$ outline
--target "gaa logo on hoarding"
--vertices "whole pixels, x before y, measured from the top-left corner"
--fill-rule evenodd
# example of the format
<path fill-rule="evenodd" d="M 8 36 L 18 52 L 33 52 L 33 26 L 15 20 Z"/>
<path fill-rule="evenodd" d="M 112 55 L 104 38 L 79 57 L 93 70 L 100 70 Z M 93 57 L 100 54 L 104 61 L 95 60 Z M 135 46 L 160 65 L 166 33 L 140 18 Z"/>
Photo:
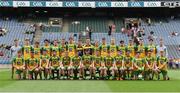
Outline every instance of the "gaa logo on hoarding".
<path fill-rule="evenodd" d="M 70 7 L 75 7 L 77 5 L 73 2 L 65 2 L 65 5 L 63 6 Z"/>
<path fill-rule="evenodd" d="M 161 6 L 168 7 L 179 7 L 180 6 L 180 2 L 161 2 Z"/>
<path fill-rule="evenodd" d="M 10 6 L 10 3 L 5 1 L 3 1 L 1 2 L 0 0 L 0 6 Z"/>

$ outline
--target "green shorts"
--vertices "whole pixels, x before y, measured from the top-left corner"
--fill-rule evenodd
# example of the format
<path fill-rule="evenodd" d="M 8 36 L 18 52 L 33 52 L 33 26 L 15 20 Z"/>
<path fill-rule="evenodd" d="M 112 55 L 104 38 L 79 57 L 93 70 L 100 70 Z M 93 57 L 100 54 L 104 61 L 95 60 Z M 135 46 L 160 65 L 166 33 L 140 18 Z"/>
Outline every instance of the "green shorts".
<path fill-rule="evenodd" d="M 161 70 L 161 72 L 163 76 L 167 75 L 167 70 Z"/>
<path fill-rule="evenodd" d="M 28 71 L 28 74 L 33 74 L 34 72 L 34 70 L 30 71 Z"/>
<path fill-rule="evenodd" d="M 20 74 L 24 71 L 21 70 L 16 70 L 16 74 Z"/>

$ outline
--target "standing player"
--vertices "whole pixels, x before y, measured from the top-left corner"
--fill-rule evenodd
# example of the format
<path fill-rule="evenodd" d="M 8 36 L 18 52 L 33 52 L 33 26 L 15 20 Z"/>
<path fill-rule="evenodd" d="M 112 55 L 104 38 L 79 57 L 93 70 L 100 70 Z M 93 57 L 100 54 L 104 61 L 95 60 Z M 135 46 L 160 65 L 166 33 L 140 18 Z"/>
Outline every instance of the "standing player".
<path fill-rule="evenodd" d="M 126 47 L 123 40 L 120 41 L 119 52 L 123 53 L 122 54 L 122 56 L 125 56 L 126 48 Z"/>
<path fill-rule="evenodd" d="M 34 57 L 38 60 L 40 60 L 41 50 L 39 44 L 39 42 L 35 42 L 34 46 L 31 51 L 34 51 Z"/>
<path fill-rule="evenodd" d="M 86 76 L 84 77 L 86 80 L 88 70 L 90 72 L 90 76 L 92 80 L 93 73 L 92 70 L 93 72 L 92 67 L 93 64 L 92 57 L 90 54 L 90 51 L 85 51 L 85 53 L 82 58 L 82 62 L 84 67 L 84 73 L 82 73 Z"/>
<path fill-rule="evenodd" d="M 108 46 L 106 44 L 106 39 L 104 38 L 102 38 L 102 45 L 100 47 L 101 55 L 103 58 L 107 56 L 108 54 Z"/>
<path fill-rule="evenodd" d="M 127 47 L 126 46 L 126 51 L 129 51 L 130 52 L 130 56 L 133 57 L 135 56 L 135 46 L 132 40 L 129 40 L 129 43 Z"/>
<path fill-rule="evenodd" d="M 139 42 L 140 43 L 137 47 L 136 45 L 136 53 L 138 50 L 138 52 L 140 56 L 140 58 L 144 58 L 146 54 L 147 48 L 148 47 L 144 46 L 143 41 L 141 38 Z"/>
<path fill-rule="evenodd" d="M 97 72 L 98 72 L 99 75 L 97 76 L 100 76 L 100 70 L 102 59 L 101 54 L 100 56 L 100 51 L 96 51 L 96 55 L 93 57 L 94 67 L 95 67 Z M 97 77 L 95 76 L 95 78 L 99 78 Z M 96 72 L 95 73 L 96 75 Z"/>
<path fill-rule="evenodd" d="M 78 40 L 78 46 L 77 44 L 76 54 L 77 52 L 79 57 L 80 55 L 82 58 L 83 54 L 83 48 L 82 41 L 80 40 Z"/>
<path fill-rule="evenodd" d="M 67 45 L 65 43 L 65 39 L 62 39 L 60 49 L 60 53 L 61 57 L 65 56 L 65 52 L 67 51 Z"/>
<path fill-rule="evenodd" d="M 124 56 L 120 53 L 119 53 L 114 57 L 116 66 L 118 71 L 117 76 L 118 74 L 117 80 L 123 80 L 124 79 L 123 75 L 124 77 L 124 63 L 123 59 L 124 61 Z"/>
<path fill-rule="evenodd" d="M 150 39 L 149 42 L 149 46 L 148 44 L 147 49 L 151 51 L 151 55 L 152 57 L 156 57 L 156 55 L 157 51 L 156 46 L 153 42 L 153 39 Z"/>
<path fill-rule="evenodd" d="M 114 62 L 114 58 L 110 56 L 110 51 L 108 51 L 108 53 L 107 57 L 104 58 L 105 65 L 107 68 L 107 75 L 108 75 L 107 79 L 110 79 L 110 76 L 112 76 L 111 79 L 115 79 L 115 75 L 117 71 L 117 67 L 116 69 Z"/>
<path fill-rule="evenodd" d="M 54 50 L 55 50 L 57 54 L 58 57 L 60 57 L 60 48 L 58 42 L 58 40 L 54 40 L 53 45 L 51 47 L 51 54 L 53 49 Z"/>
<path fill-rule="evenodd" d="M 34 79 L 33 74 L 35 75 L 35 80 L 37 80 L 37 78 L 39 71 L 39 61 L 35 58 L 34 53 L 34 51 L 31 51 L 31 55 L 29 59 L 27 61 L 27 66 L 29 77 L 30 80 Z"/>
<path fill-rule="evenodd" d="M 69 40 L 68 49 L 69 57 L 71 57 L 75 56 L 76 48 L 76 46 L 72 37 L 70 37 Z"/>
<path fill-rule="evenodd" d="M 82 60 L 80 56 L 79 57 L 77 52 L 74 57 L 72 59 L 73 71 L 74 75 L 74 79 L 78 79 L 78 70 L 80 69 L 79 65 L 80 67 L 81 61 Z M 81 78 L 82 78 L 82 77 L 81 76 Z"/>
<path fill-rule="evenodd" d="M 42 72 L 43 70 L 44 78 L 47 79 L 49 71 L 49 55 L 47 55 L 47 51 L 44 49 L 43 51 L 42 49 L 42 54 L 40 58 L 40 77 L 42 77 Z"/>
<path fill-rule="evenodd" d="M 50 68 L 50 78 L 53 79 L 55 78 L 54 73 L 57 72 L 57 77 L 59 80 L 60 68 L 60 59 L 57 54 L 57 52 L 58 51 L 54 50 L 52 51 L 52 55 L 49 60 Z"/>
<path fill-rule="evenodd" d="M 61 65 L 61 74 L 63 75 L 63 79 L 65 79 L 65 75 L 67 75 L 67 79 L 72 79 L 73 75 L 73 69 L 72 65 L 71 58 L 68 54 L 67 50 L 65 53 L 65 56 L 61 58 L 62 65 L 61 63 L 62 67 Z"/>
<path fill-rule="evenodd" d="M 130 54 L 132 53 L 130 51 L 126 51 L 126 56 L 124 58 L 124 64 L 125 68 L 124 69 L 125 73 L 125 77 L 129 79 L 133 77 L 133 63 L 134 65 L 133 60 L 133 58 Z"/>
<path fill-rule="evenodd" d="M 95 52 L 100 52 L 100 49 L 98 41 L 95 41 L 95 45 L 93 49 L 93 55 L 94 55 L 98 54 Z"/>
<path fill-rule="evenodd" d="M 44 42 L 44 46 L 40 49 L 42 50 L 46 50 L 48 56 L 51 56 L 51 47 L 49 41 L 50 40 L 45 39 Z"/>
<path fill-rule="evenodd" d="M 86 39 L 86 43 L 83 47 L 84 54 L 87 53 L 89 53 L 89 55 L 92 55 L 93 45 L 91 45 L 91 43 L 90 39 Z"/>
<path fill-rule="evenodd" d="M 144 76 L 145 76 L 144 79 L 145 79 L 148 80 L 146 79 L 152 80 L 153 78 L 153 71 L 155 60 L 155 59 L 152 55 L 152 51 L 150 50 L 149 49 L 148 54 L 145 59 L 145 63 L 146 62 Z"/>
<path fill-rule="evenodd" d="M 145 62 L 143 58 L 141 58 L 140 54 L 141 53 L 137 51 L 136 53 L 136 57 L 134 59 L 134 69 L 135 67 L 134 71 L 135 69 L 134 74 L 134 78 L 137 79 L 143 79 L 144 77 L 143 73 L 144 71 L 145 66 Z"/>
<path fill-rule="evenodd" d="M 167 57 L 164 56 L 164 51 L 162 51 L 161 50 L 160 55 L 157 59 L 157 65 L 160 73 L 162 73 L 164 81 L 165 80 L 169 80 L 169 78 L 167 74 L 167 61 L 168 61 Z"/>
<path fill-rule="evenodd" d="M 32 47 L 30 44 L 30 40 L 27 38 L 26 38 L 24 43 L 24 47 L 23 45 L 22 50 L 25 62 L 25 67 L 26 69 L 25 70 L 27 69 L 27 59 L 30 58 Z M 24 74 L 23 78 L 26 79 L 26 73 L 25 72 Z M 25 71 L 26 72 L 28 71 Z"/>
<path fill-rule="evenodd" d="M 21 74 L 22 72 L 25 73 L 25 64 L 24 59 L 21 54 L 21 51 L 16 52 L 18 53 L 16 58 L 15 56 L 12 61 L 12 65 L 14 69 L 15 68 L 16 69 L 17 79 L 21 79 Z"/>
<path fill-rule="evenodd" d="M 117 55 L 118 51 L 118 46 L 115 45 L 115 39 L 111 39 L 111 43 L 109 47 L 110 55 L 111 57 L 115 57 Z"/>

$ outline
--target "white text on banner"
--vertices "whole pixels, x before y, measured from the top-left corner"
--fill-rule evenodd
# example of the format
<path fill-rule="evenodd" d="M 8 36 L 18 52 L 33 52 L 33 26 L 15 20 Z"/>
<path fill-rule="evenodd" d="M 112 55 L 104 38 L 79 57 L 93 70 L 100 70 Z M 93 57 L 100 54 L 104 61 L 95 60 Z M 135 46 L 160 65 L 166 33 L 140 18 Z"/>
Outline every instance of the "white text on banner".
<path fill-rule="evenodd" d="M 128 2 L 111 2 L 111 7 L 128 7 Z"/>

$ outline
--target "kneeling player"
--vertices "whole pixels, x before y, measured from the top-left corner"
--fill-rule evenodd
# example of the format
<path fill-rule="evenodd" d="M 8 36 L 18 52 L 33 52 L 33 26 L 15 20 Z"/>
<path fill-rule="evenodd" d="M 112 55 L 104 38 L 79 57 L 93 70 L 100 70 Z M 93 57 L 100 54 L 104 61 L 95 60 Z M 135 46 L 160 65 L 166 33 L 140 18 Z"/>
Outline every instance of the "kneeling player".
<path fill-rule="evenodd" d="M 144 76 L 145 76 L 144 79 L 149 80 L 147 79 L 152 80 L 153 78 L 153 67 L 155 62 L 155 58 L 151 56 L 151 52 L 149 49 L 147 57 L 145 59 L 146 62 Z"/>
<path fill-rule="evenodd" d="M 126 57 L 124 59 L 124 63 L 125 69 L 124 67 L 125 74 L 125 78 L 130 79 L 133 77 L 133 59 L 131 55 L 130 56 L 131 52 L 130 51 L 126 51 Z"/>
<path fill-rule="evenodd" d="M 56 71 L 57 75 L 57 79 L 59 79 L 60 67 L 60 59 L 57 54 L 56 50 L 53 50 L 53 54 L 51 58 L 50 56 L 49 62 L 50 66 L 50 73 L 51 77 L 50 75 L 51 79 L 54 79 L 56 77 L 54 75 Z"/>
<path fill-rule="evenodd" d="M 107 67 L 107 75 L 108 75 L 107 79 L 110 79 L 110 77 L 111 77 L 111 79 L 115 79 L 115 74 L 117 73 L 117 67 L 115 66 L 115 64 L 114 64 L 114 58 L 110 56 L 110 52 L 108 52 L 108 56 L 104 58 L 104 61 L 105 61 L 105 65 Z M 111 76 L 112 76 L 112 77 Z"/>
<path fill-rule="evenodd" d="M 64 57 L 63 56 L 61 60 L 62 64 L 61 69 L 61 74 L 63 75 L 63 79 L 65 79 L 65 75 L 67 75 L 67 79 L 71 79 L 70 78 L 72 79 L 73 73 L 73 67 L 71 62 L 71 58 L 68 54 L 68 52 L 65 52 L 65 56 Z"/>
<path fill-rule="evenodd" d="M 92 73 L 93 69 L 92 71 L 92 62 L 93 64 L 92 60 L 92 56 L 90 55 L 90 51 L 86 51 L 85 54 L 85 56 L 84 54 L 82 58 L 84 69 L 84 73 L 83 74 L 85 75 L 85 79 L 86 79 L 88 72 L 87 74 L 88 70 L 90 72 L 90 76 L 92 80 L 93 71 Z"/>
<path fill-rule="evenodd" d="M 80 68 L 81 58 L 78 54 L 77 52 L 74 57 L 72 59 L 73 71 L 74 75 L 74 79 L 78 79 L 78 71 Z"/>
<path fill-rule="evenodd" d="M 27 65 L 29 77 L 30 80 L 34 79 L 33 74 L 35 75 L 35 81 L 37 78 L 37 76 L 39 72 L 39 62 L 34 56 L 34 51 L 31 51 L 31 56 L 30 57 L 27 61 Z"/>
<path fill-rule="evenodd" d="M 159 70 L 159 74 L 162 73 L 164 81 L 165 80 L 169 80 L 169 78 L 167 74 L 167 61 L 168 59 L 164 56 L 164 52 L 162 51 L 161 50 L 160 55 L 157 59 L 157 66 Z"/>
<path fill-rule="evenodd" d="M 115 63 L 118 70 L 117 75 L 117 77 L 118 75 L 117 80 L 123 80 L 124 79 L 123 75 L 124 77 L 124 64 L 123 59 L 124 61 L 124 56 L 120 55 L 122 54 L 120 53 L 119 52 L 115 58 Z"/>
<path fill-rule="evenodd" d="M 96 73 L 97 71 L 99 75 L 98 76 L 100 76 L 100 68 L 102 60 L 102 57 L 100 55 L 100 51 L 96 51 L 96 55 L 93 57 L 94 65 L 94 67 L 96 68 L 95 75 L 96 74 Z M 96 75 L 95 76 L 95 78 L 97 78 L 99 77 L 96 77 Z"/>
<path fill-rule="evenodd" d="M 49 56 L 48 56 L 46 51 L 44 48 L 43 53 L 40 58 L 40 74 L 42 78 L 42 70 L 44 74 L 44 78 L 47 79 L 49 71 Z"/>
<path fill-rule="evenodd" d="M 140 52 L 138 52 L 137 51 L 136 56 L 134 60 L 134 68 L 135 66 L 134 77 L 136 79 L 143 79 L 144 77 L 144 72 L 143 74 L 145 65 L 143 58 L 140 57 Z"/>
<path fill-rule="evenodd" d="M 25 63 L 23 58 L 21 54 L 21 51 L 18 51 L 18 54 L 16 58 L 13 58 L 13 63 L 12 61 L 13 67 L 14 68 L 16 69 L 17 79 L 21 79 L 21 74 L 22 72 L 25 73 Z"/>

